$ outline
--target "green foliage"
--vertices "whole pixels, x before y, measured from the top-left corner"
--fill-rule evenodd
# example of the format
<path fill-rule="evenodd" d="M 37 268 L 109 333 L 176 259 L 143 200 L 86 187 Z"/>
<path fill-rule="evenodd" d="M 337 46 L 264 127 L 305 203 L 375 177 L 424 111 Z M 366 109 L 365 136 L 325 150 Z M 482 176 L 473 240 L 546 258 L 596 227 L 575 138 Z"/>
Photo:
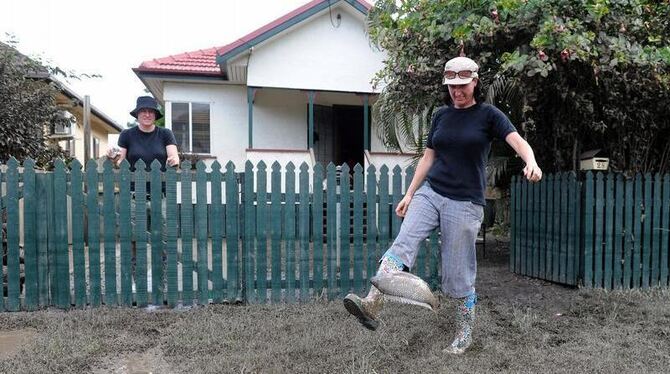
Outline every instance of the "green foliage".
<path fill-rule="evenodd" d="M 507 113 L 533 146 L 542 167 L 547 171 L 577 169 L 580 152 L 599 147 L 609 157 L 613 170 L 635 172 L 670 171 L 670 146 L 667 140 L 670 136 L 670 29 L 666 26 L 670 15 L 670 1 L 632 0 L 408 0 L 378 0 L 368 16 L 368 31 L 371 40 L 389 54 L 386 63 L 374 81 L 384 87 L 377 104 L 377 121 L 386 144 L 393 147 L 394 141 L 387 139 L 388 135 L 402 134 L 425 135 L 431 122 L 425 120 L 441 103 L 444 92 L 441 86 L 442 67 L 447 60 L 460 54 L 466 55 L 480 64 L 480 80 L 488 99 Z M 422 127 L 421 131 L 398 130 L 407 122 Z M 401 119 L 404 115 L 415 119 Z"/>
<path fill-rule="evenodd" d="M 55 103 L 56 90 L 53 85 L 42 79 L 43 74 L 49 75 L 45 68 L 33 61 L 21 55 L 15 49 L 0 43 L 0 162 L 5 162 L 12 156 L 21 161 L 29 157 L 35 159 L 37 164 L 43 166 L 49 164 L 52 159 L 64 156 L 60 148 L 48 145 L 46 137 L 45 129 L 56 124 L 69 121 Z"/>

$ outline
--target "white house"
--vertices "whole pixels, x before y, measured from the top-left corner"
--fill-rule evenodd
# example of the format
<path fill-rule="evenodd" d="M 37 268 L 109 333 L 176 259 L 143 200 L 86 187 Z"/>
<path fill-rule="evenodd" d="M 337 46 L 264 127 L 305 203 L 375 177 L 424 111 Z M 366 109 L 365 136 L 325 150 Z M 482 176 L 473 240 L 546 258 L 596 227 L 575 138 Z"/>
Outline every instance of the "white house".
<path fill-rule="evenodd" d="M 371 128 L 371 105 L 379 91 L 371 83 L 374 76 L 382 67 L 386 55 L 370 43 L 365 31 L 365 19 L 371 5 L 362 0 L 314 0 L 228 45 L 174 55 L 143 62 L 134 72 L 166 109 L 166 126 L 172 129 L 177 138 L 181 152 L 195 154 L 209 164 L 216 158 L 221 164 L 232 160 L 239 171 L 247 160 L 272 162 L 278 161 L 283 165 L 291 161 L 297 166 L 304 162 L 312 167 L 317 161 L 325 165 L 329 162 L 382 166 L 408 165 L 408 156 L 387 152 Z"/>

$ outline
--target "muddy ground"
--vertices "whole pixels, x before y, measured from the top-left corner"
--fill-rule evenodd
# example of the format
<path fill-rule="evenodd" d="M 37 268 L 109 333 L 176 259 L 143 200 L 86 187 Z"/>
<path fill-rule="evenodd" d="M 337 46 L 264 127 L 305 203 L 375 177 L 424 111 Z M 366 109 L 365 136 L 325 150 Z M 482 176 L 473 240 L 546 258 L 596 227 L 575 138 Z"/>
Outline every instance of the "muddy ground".
<path fill-rule="evenodd" d="M 219 305 L 178 311 L 113 308 L 68 311 L 50 310 L 28 313 L 1 313 L 0 319 L 0 373 L 245 373 L 258 372 L 325 373 L 514 372 L 569 373 L 600 372 L 615 373 L 666 372 L 670 366 L 670 290 L 608 291 L 570 288 L 515 275 L 508 271 L 506 246 L 501 244 L 496 247 L 488 246 L 487 258 L 479 258 L 478 292 L 480 296 L 474 342 L 469 352 L 459 358 L 441 353 L 450 342 L 455 328 L 452 316 L 453 303 L 445 299 L 437 314 L 412 306 L 388 304 L 382 315 L 382 325 L 376 333 L 365 330 L 344 310 L 340 300 L 329 302 L 320 300 L 300 305 Z"/>

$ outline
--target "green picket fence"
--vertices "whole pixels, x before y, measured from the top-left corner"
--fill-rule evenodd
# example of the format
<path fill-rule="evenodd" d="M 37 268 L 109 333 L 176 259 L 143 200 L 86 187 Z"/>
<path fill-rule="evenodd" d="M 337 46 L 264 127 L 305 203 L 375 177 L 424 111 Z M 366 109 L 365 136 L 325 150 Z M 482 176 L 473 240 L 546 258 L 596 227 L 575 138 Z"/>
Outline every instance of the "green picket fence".
<path fill-rule="evenodd" d="M 520 274 L 566 284 L 610 289 L 633 288 L 645 288 L 655 286 L 667 287 L 669 283 L 670 221 L 670 175 L 637 175 L 632 179 L 625 180 L 621 174 L 611 173 L 606 174 L 587 172 L 583 181 L 578 181 L 574 173 L 562 173 L 546 176 L 540 183 L 532 184 L 520 178 L 513 178 L 511 192 L 511 235 L 510 270 Z"/>
<path fill-rule="evenodd" d="M 182 162 L 181 171 L 170 168 L 162 174 L 155 162 L 150 172 L 131 172 L 126 161 L 116 171 L 108 161 L 100 171 L 96 162 L 90 161 L 85 168 L 76 160 L 68 167 L 58 159 L 52 172 L 35 170 L 34 163 L 28 159 L 22 167 L 13 159 L 0 168 L 2 222 L 3 226 L 3 296 L 0 311 L 32 310 L 48 306 L 64 308 L 105 305 L 144 306 L 149 304 L 168 305 L 233 302 L 266 303 L 307 301 L 316 298 L 337 299 L 349 292 L 365 293 L 377 267 L 377 261 L 399 230 L 400 220 L 393 212 L 412 176 L 412 170 L 407 170 L 404 177 L 400 167 L 363 170 L 358 164 L 351 173 L 345 164 L 339 173 L 334 165 L 310 167 L 303 163 L 297 170 L 290 162 L 284 169 L 275 161 L 269 170 L 263 161 L 257 165 L 247 162 L 243 173 L 236 173 L 234 164 L 228 162 L 223 169 L 216 161 L 208 171 L 204 163 L 198 162 L 193 172 L 188 161 Z M 435 232 L 420 252 L 413 272 L 427 280 L 435 289 L 439 284 L 438 238 Z M 136 166 L 138 170 L 145 170 L 141 160 Z"/>

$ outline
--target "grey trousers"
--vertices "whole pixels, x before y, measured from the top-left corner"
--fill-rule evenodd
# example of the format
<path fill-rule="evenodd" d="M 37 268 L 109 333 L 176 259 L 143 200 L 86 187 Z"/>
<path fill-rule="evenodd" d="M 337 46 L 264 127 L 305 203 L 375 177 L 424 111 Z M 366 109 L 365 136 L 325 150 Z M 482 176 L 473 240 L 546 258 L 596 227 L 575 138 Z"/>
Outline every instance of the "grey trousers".
<path fill-rule="evenodd" d="M 476 238 L 482 222 L 484 213 L 483 206 L 467 201 L 452 200 L 435 192 L 427 182 L 414 193 L 398 235 L 387 252 L 398 258 L 409 268 L 413 267 L 421 244 L 439 225 L 441 233 L 442 290 L 445 295 L 455 298 L 463 298 L 475 292 L 476 268 Z"/>

